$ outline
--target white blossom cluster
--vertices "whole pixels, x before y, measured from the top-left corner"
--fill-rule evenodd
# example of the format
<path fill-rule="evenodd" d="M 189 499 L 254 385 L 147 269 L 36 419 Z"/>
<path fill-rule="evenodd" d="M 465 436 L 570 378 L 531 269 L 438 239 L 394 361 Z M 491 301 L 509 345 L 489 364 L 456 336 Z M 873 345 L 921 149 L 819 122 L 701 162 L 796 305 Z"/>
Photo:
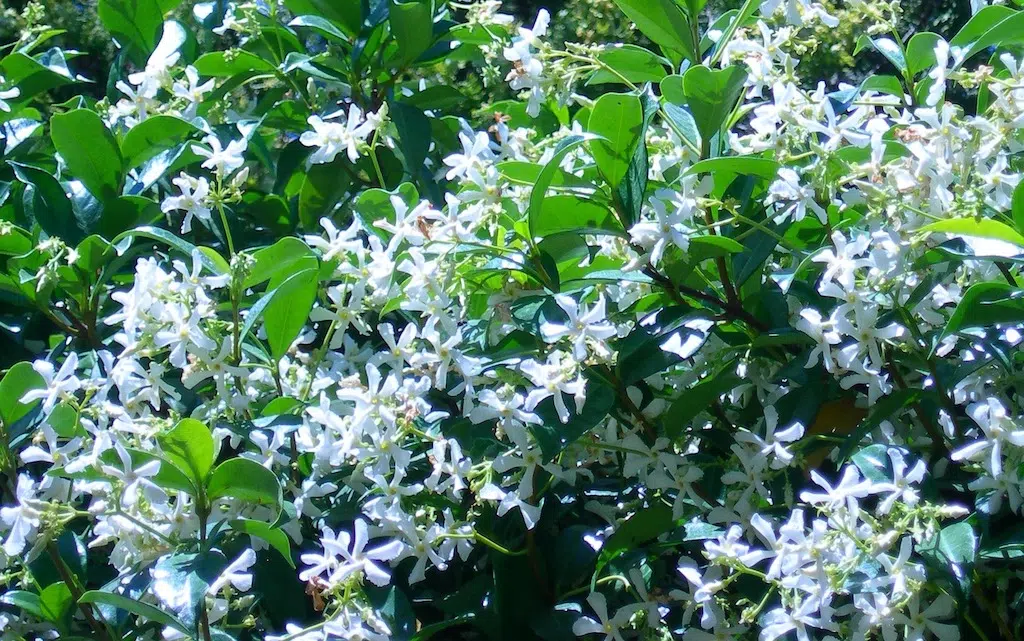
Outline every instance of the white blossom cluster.
<path fill-rule="evenodd" d="M 138 258 L 131 283 L 119 284 L 103 322 L 113 337 L 103 349 L 33 363 L 45 385 L 19 399 L 42 408 L 30 445 L 20 451 L 13 500 L 0 511 L 5 577 L 45 552 L 46 530 L 81 517 L 91 521 L 89 548 L 110 547 L 109 565 L 123 576 L 147 567 L 152 579 L 139 599 L 172 610 L 181 592 L 162 578 L 160 560 L 204 529 L 192 494 L 167 483 L 159 460 L 172 455 L 159 438 L 185 416 L 211 427 L 215 456 L 254 460 L 279 479 L 287 511 L 229 496 L 213 500 L 210 523 L 268 522 L 283 530 L 325 621 L 313 627 L 288 626 L 276 641 L 390 640 L 393 631 L 361 593 L 363 585 L 389 586 L 401 564 L 404 586 L 480 561 L 480 553 L 515 555 L 496 538 L 494 521 L 504 518 L 531 535 L 565 504 L 582 505 L 595 524 L 584 539 L 595 554 L 651 511 L 667 510 L 676 526 L 653 537 L 661 561 L 676 569 L 656 584 L 647 559 L 559 597 L 573 605 L 575 635 L 588 638 L 777 639 L 960 639 L 956 593 L 939 580 L 928 546 L 976 507 L 988 515 L 1022 514 L 1024 419 L 1019 388 L 1020 323 L 973 337 L 941 332 L 971 285 L 1021 279 L 1020 245 L 933 224 L 1011 212 L 1024 114 L 1024 62 L 1004 54 L 1002 76 L 961 70 L 959 53 L 940 40 L 926 100 L 910 108 L 878 91 L 863 91 L 848 105 L 839 91 L 801 85 L 786 47 L 806 23 L 834 21 L 818 2 L 768 0 L 755 29 L 740 30 L 717 64 L 746 67 L 745 116 L 729 133 L 727 145 L 735 155 L 773 154 L 780 164 L 768 182 L 766 226 L 780 239 L 757 288 L 779 292 L 780 314 L 802 348 L 796 367 L 739 349 L 719 330 L 737 309 L 685 318 L 646 359 L 672 358 L 672 365 L 630 381 L 614 380 L 637 332 L 666 323 L 657 276 L 714 232 L 709 212 L 732 212 L 720 177 L 688 171 L 700 159 L 678 130 L 656 120 L 647 131 L 651 180 L 659 183 L 634 225 L 617 233 L 587 235 L 575 267 L 607 266 L 612 278 L 578 279 L 550 297 L 530 279 L 530 243 L 516 233 L 532 206 L 530 185 L 513 175 L 514 166 L 545 166 L 584 125 L 566 122 L 549 136 L 503 122 L 481 132 L 461 122 L 460 150 L 430 169 L 453 186 L 440 203 L 391 191 L 382 218 L 324 216 L 321 233 L 300 238 L 316 265 L 316 302 L 284 356 L 270 361 L 246 346 L 249 336 L 269 340 L 269 327 L 232 307 L 233 292 L 252 292 L 253 257 L 239 252 L 222 266 L 197 248 L 188 259 Z M 183 234 L 215 225 L 248 190 L 252 150 L 243 116 L 228 120 L 231 139 L 209 133 L 192 149 L 201 168 L 175 177 L 161 209 Z M 587 52 L 551 48 L 546 11 L 503 47 L 511 89 L 524 92 L 529 115 L 571 98 Z M 194 119 L 213 86 L 171 51 L 157 52 L 143 71 L 130 75 L 109 118 L 129 128 L 160 112 Z M 395 148 L 388 112 L 347 104 L 311 117 L 298 138 L 314 165 L 367 159 L 379 145 Z M 832 386 L 856 399 L 838 410 L 862 417 L 908 389 L 934 394 L 937 420 L 908 400 L 844 448 L 847 432 L 793 418 L 792 401 L 813 385 Z M 269 542 L 258 533 L 211 581 L 205 596 L 210 625 L 251 603 L 255 557 Z M 674 401 L 724 367 L 736 379 L 679 420 Z M 947 85 L 984 83 L 991 105 L 979 116 L 943 100 Z M 561 179 L 581 178 L 596 160 L 581 145 L 557 161 Z M 954 502 L 921 488 L 956 471 L 970 478 Z M 796 246 L 798 229 L 828 225 L 825 248 L 808 254 Z M 507 25 L 496 1 L 474 5 L 476 21 Z M 233 8 L 219 32 L 246 32 L 245 11 Z M 34 623 L 8 620 L 1 629 L 32 639 Z M 906 353 L 921 356 L 923 375 L 896 364 Z M 941 263 L 934 255 L 955 250 L 967 258 Z M 533 343 L 516 343 L 533 322 Z"/>

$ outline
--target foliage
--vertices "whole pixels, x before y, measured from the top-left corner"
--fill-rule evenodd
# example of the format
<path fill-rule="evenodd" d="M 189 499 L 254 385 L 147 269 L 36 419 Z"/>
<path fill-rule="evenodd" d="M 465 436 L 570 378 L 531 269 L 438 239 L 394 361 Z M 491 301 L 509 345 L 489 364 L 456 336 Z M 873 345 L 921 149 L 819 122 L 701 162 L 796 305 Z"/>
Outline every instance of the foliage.
<path fill-rule="evenodd" d="M 912 5 L 748 0 L 720 14 L 703 0 L 615 0 L 617 24 L 633 23 L 644 36 L 621 44 L 597 27 L 578 43 L 556 34 L 579 32 L 542 11 L 522 29 L 496 2 L 286 0 L 275 3 L 98 0 L 93 14 L 118 45 L 106 88 L 95 97 L 71 47 L 30 8 L 0 60 L 0 291 L 2 295 L 0 638 L 265 640 L 588 639 L 1016 639 L 1023 634 L 1020 525 L 1024 447 L 1022 381 L 1024 186 L 1020 179 L 1024 101 L 1024 11 L 1004 5 L 981 7 L 955 31 L 901 35 Z M 842 24 L 841 62 L 868 56 L 888 67 L 853 84 L 816 83 L 798 58 Z M 443 81 L 453 68 L 472 69 L 511 97 L 486 106 Z"/>

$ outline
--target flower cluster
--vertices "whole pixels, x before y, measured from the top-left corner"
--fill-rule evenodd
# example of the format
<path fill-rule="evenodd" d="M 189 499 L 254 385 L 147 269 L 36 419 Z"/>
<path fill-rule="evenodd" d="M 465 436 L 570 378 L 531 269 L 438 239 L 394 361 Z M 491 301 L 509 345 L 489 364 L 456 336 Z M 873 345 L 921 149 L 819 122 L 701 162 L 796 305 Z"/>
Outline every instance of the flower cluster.
<path fill-rule="evenodd" d="M 61 106 L 41 133 L 6 142 L 12 181 L 0 183 L 0 262 L 5 290 L 17 301 L 17 357 L 0 381 L 0 467 L 7 482 L 0 517 L 0 638 L 362 640 L 476 636 L 557 639 L 908 639 L 1013 638 L 1024 624 L 1010 605 L 1024 597 L 1019 565 L 1024 453 L 1021 369 L 1024 194 L 1020 187 L 1024 68 L 1014 48 L 1021 11 L 986 7 L 955 37 L 870 33 L 862 41 L 898 68 L 856 86 L 811 84 L 796 73 L 802 33 L 837 21 L 824 4 L 802 0 L 749 1 L 702 32 L 702 3 L 617 3 L 664 55 L 633 45 L 556 47 L 547 41 L 549 14 L 514 33 L 497 0 L 468 3 L 384 3 L 383 9 L 298 3 L 199 3 L 191 18 L 226 48 L 197 55 L 184 24 L 168 19 L 155 43 L 111 23 L 134 70 L 112 84 L 127 97 L 112 106 Z M 450 114 L 464 96 L 412 74 L 448 54 L 491 64 L 502 51 L 510 87 L 523 97 L 477 119 Z M 30 122 L 37 85 L 20 81 L 0 92 L 0 108 Z M 975 90 L 976 104 L 954 104 L 960 89 Z M 989 65 L 971 62 L 993 48 Z"/>

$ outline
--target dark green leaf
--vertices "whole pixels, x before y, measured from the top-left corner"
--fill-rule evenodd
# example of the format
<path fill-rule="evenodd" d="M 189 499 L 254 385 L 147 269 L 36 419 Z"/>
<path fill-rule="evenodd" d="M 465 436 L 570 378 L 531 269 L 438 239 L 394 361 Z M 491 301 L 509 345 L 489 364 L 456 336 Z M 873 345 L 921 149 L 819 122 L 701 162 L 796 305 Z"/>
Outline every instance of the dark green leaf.
<path fill-rule="evenodd" d="M 93 590 L 83 594 L 79 600 L 80 603 L 97 604 L 103 604 L 112 606 L 118 609 L 125 610 L 146 620 L 155 622 L 166 627 L 172 628 L 186 635 L 190 634 L 189 629 L 177 618 L 166 612 L 146 603 L 124 596 L 107 592 Z"/>
<path fill-rule="evenodd" d="M 163 22 L 163 11 L 158 0 L 99 0 L 96 8 L 99 18 L 108 31 L 115 37 L 122 46 L 131 49 L 138 63 L 144 62 L 156 46 L 161 33 Z"/>
<path fill-rule="evenodd" d="M 672 404 L 667 411 L 664 423 L 667 435 L 674 440 L 688 427 L 690 422 L 701 412 L 706 410 L 722 396 L 738 385 L 741 379 L 736 375 L 734 364 L 730 362 L 720 369 L 684 391 Z"/>
<path fill-rule="evenodd" d="M 93 196 L 102 201 L 114 199 L 121 193 L 124 177 L 124 163 L 115 138 L 95 112 L 85 109 L 78 109 L 62 114 L 54 115 L 51 120 L 51 138 L 56 149 L 63 159 L 70 173 L 84 184 Z"/>

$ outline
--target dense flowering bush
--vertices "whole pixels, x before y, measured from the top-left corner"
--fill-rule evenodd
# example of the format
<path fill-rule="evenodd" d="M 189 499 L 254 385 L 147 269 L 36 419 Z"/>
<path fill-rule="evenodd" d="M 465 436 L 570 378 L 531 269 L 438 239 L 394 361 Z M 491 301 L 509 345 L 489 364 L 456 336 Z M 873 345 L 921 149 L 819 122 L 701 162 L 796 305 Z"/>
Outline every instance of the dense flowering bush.
<path fill-rule="evenodd" d="M 806 34 L 836 25 L 836 17 L 811 0 L 754 0 L 709 21 L 703 0 L 615 0 L 659 52 L 627 44 L 551 46 L 547 11 L 518 29 L 497 2 L 283 0 L 282 4 L 99 0 L 98 15 L 120 46 L 105 100 L 54 102 L 51 91 L 89 81 L 74 73 L 76 52 L 46 46 L 57 31 L 35 26 L 2 52 L 0 91 L 0 276 L 4 372 L 0 387 L 3 488 L 0 639 L 367 641 L 445 639 L 761 639 L 1017 639 L 1024 635 L 1022 561 L 1024 246 L 1024 187 L 1019 186 L 1024 123 L 1024 11 L 984 6 L 958 34 L 897 34 L 898 3 L 847 2 L 865 27 L 857 49 L 873 49 L 891 62 L 891 73 L 832 88 L 800 75 Z M 507 82 L 522 99 L 479 108 L 436 78 L 453 63 L 474 65 L 490 82 Z"/>

